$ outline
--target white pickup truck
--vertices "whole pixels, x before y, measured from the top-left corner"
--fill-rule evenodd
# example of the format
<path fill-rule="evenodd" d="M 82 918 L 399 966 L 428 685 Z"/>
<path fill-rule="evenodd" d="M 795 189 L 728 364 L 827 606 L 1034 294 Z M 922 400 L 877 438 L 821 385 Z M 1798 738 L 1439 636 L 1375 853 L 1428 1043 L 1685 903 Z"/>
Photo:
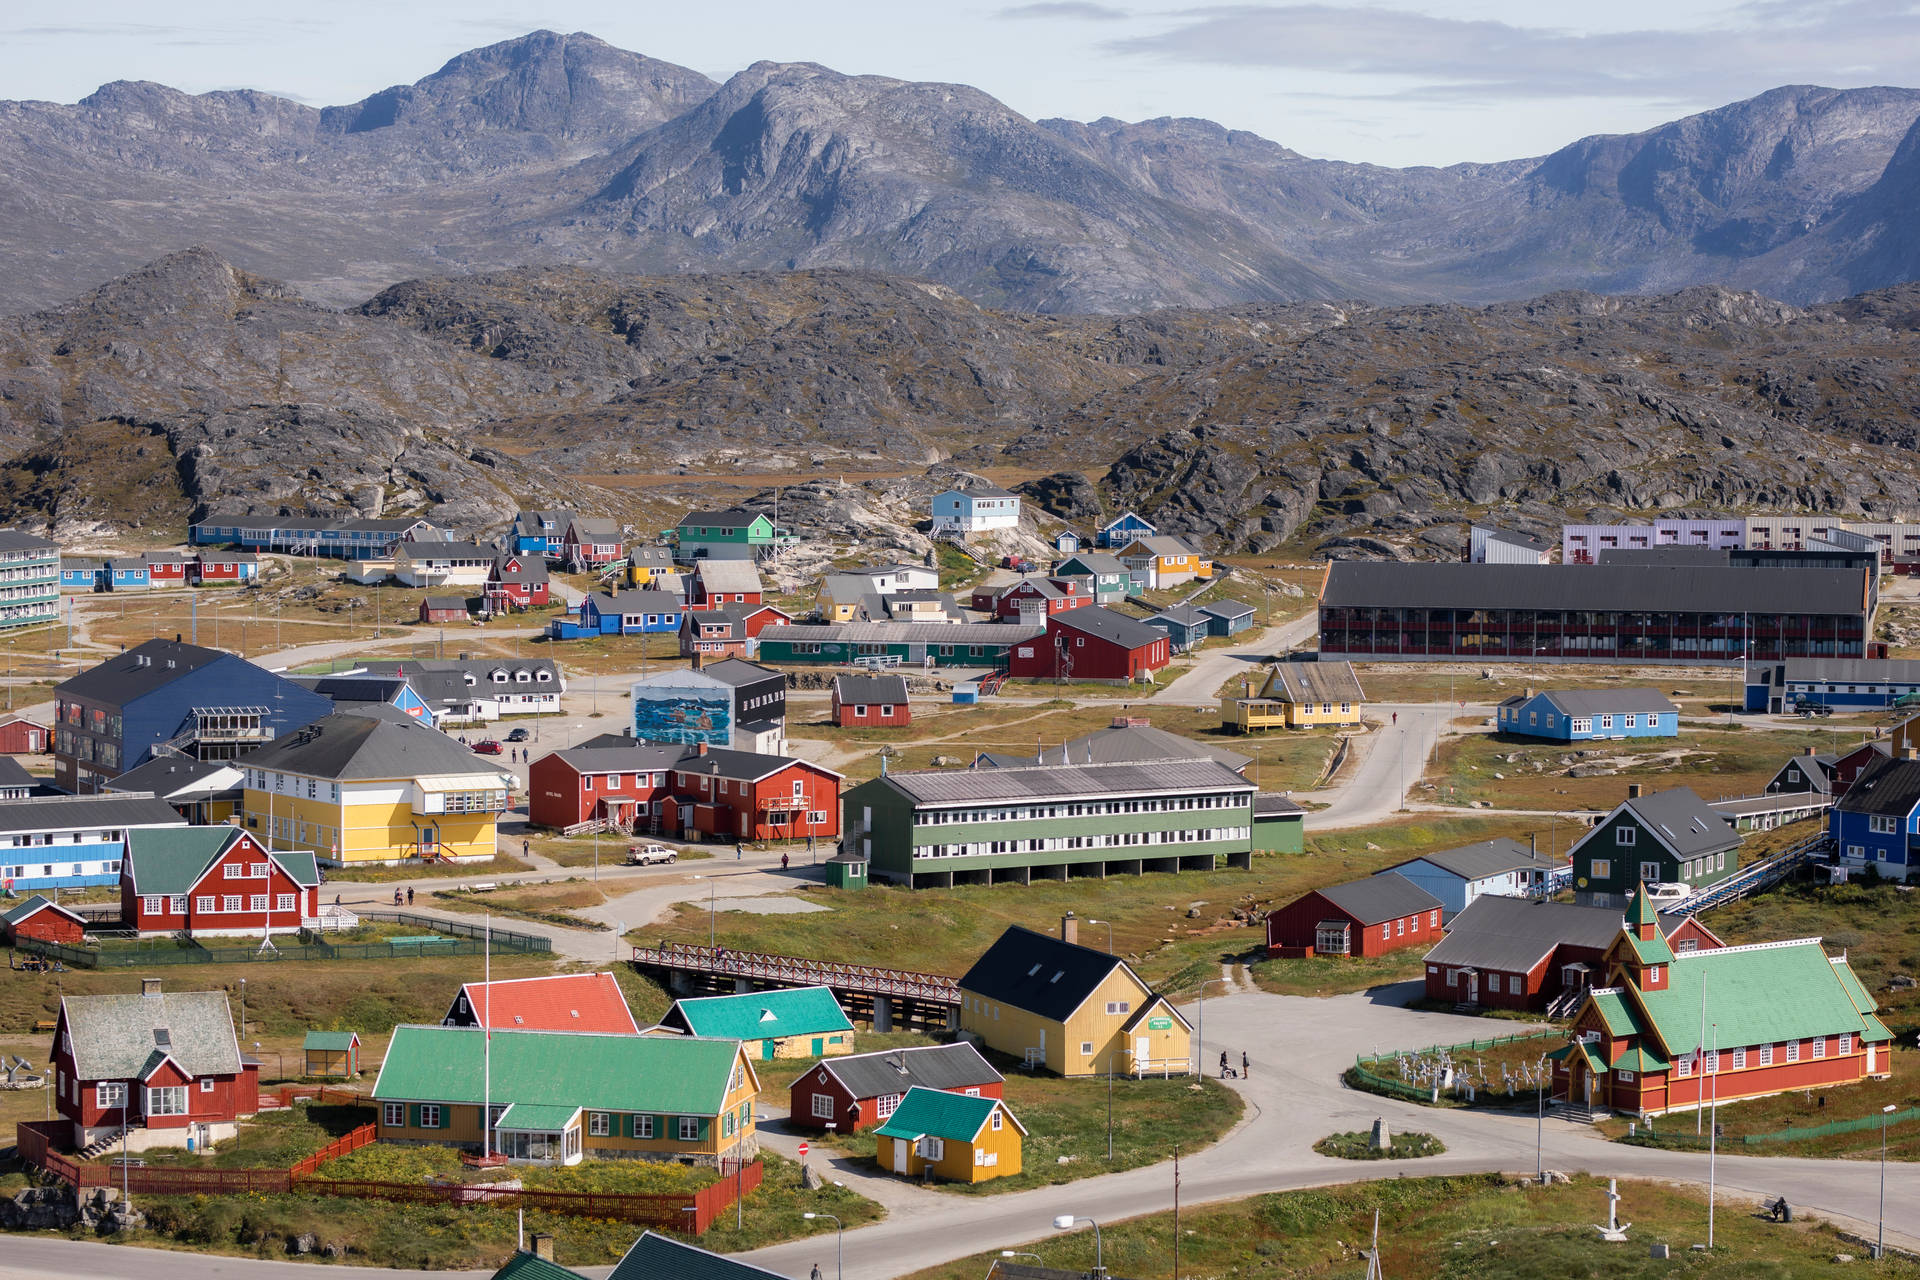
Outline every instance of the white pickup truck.
<path fill-rule="evenodd" d="M 629 847 L 625 860 L 628 865 L 647 865 L 661 863 L 673 863 L 677 861 L 677 850 L 657 843 L 648 843 Z"/>

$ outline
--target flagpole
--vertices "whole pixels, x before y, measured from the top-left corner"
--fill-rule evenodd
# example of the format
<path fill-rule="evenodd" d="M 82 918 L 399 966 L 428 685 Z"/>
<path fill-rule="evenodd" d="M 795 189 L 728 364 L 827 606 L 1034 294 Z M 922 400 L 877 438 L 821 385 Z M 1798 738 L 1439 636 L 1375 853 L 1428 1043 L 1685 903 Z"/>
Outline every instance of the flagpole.
<path fill-rule="evenodd" d="M 484 1010 L 482 1014 L 483 1030 L 483 1161 L 491 1157 L 493 1150 L 490 1092 L 491 993 L 490 980 L 490 911 L 484 915 L 483 970 Z"/>

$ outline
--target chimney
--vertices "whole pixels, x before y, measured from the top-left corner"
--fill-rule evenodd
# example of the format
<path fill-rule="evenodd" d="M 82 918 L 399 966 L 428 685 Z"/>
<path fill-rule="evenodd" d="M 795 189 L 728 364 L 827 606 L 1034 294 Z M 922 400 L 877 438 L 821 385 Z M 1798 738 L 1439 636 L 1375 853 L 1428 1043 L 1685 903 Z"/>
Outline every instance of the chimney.
<path fill-rule="evenodd" d="M 554 1262 L 554 1252 L 553 1237 L 551 1233 L 543 1232 L 535 1232 L 531 1238 L 531 1251 L 534 1256 L 549 1262 Z"/>
<path fill-rule="evenodd" d="M 1920 758 L 1920 750 L 1910 746 L 1901 748 L 1900 759 L 1910 761 Z"/>
<path fill-rule="evenodd" d="M 1816 753 L 1816 747 L 1809 745 L 1804 748 L 1804 755 L 1809 756 L 1814 756 Z"/>
<path fill-rule="evenodd" d="M 155 977 L 142 977 L 141 982 L 141 992 L 144 997 L 159 997 L 162 993 L 162 979 Z"/>
<path fill-rule="evenodd" d="M 1530 686 L 1523 689 L 1523 698 L 1529 700 L 1536 696 L 1536 690 Z"/>
<path fill-rule="evenodd" d="M 695 744 L 695 754 L 699 756 L 705 756 L 708 752 L 708 743 L 702 741 Z"/>
<path fill-rule="evenodd" d="M 1629 783 L 1627 790 L 1627 798 L 1630 800 L 1641 798 L 1643 793 L 1643 788 L 1641 784 L 1637 783 Z"/>
<path fill-rule="evenodd" d="M 1069 911 L 1062 917 L 1061 926 L 1061 937 L 1064 942 L 1077 945 L 1078 939 L 1078 921 L 1074 912 Z"/>

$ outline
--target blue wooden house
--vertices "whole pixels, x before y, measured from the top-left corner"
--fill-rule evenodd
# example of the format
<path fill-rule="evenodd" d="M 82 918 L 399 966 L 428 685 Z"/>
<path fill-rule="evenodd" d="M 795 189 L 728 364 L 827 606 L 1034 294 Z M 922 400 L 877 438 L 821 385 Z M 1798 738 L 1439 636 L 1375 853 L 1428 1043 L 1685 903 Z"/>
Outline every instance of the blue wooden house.
<path fill-rule="evenodd" d="M 1157 527 L 1133 511 L 1128 511 L 1098 530 L 1096 536 L 1096 545 L 1109 548 L 1126 547 L 1138 538 L 1157 535 Z"/>
<path fill-rule="evenodd" d="M 1210 633 L 1211 617 L 1196 606 L 1183 604 L 1170 608 L 1144 620 L 1148 626 L 1157 628 L 1167 633 L 1174 651 L 1185 651 L 1201 643 Z"/>
<path fill-rule="evenodd" d="M 1829 813 L 1829 829 L 1842 865 L 1857 873 L 1871 867 L 1882 877 L 1905 881 L 1913 876 L 1913 868 L 1920 863 L 1920 760 L 1882 758 L 1866 766 Z"/>
<path fill-rule="evenodd" d="M 1082 539 L 1078 533 L 1072 530 L 1062 530 L 1053 537 L 1052 544 L 1055 550 L 1063 555 L 1073 555 L 1081 549 Z"/>
<path fill-rule="evenodd" d="M 63 556 L 60 562 L 60 589 L 64 592 L 92 592 L 103 587 L 104 562 L 98 558 Z"/>
<path fill-rule="evenodd" d="M 1256 618 L 1256 609 L 1250 605 L 1236 600 L 1222 600 L 1199 606 L 1200 611 L 1208 617 L 1209 634 L 1224 637 L 1242 633 L 1252 628 Z"/>
<path fill-rule="evenodd" d="M 1526 691 L 1503 700 L 1497 707 L 1496 728 L 1503 733 L 1561 741 L 1678 736 L 1678 706 L 1651 688 L 1622 689 Z"/>
<path fill-rule="evenodd" d="M 517 513 L 510 537 L 514 553 L 522 555 L 537 555 L 545 559 L 557 560 L 563 557 L 565 535 L 573 516 L 570 512 L 555 510 L 543 511 L 522 511 Z"/>
<path fill-rule="evenodd" d="M 580 635 L 619 635 L 678 634 L 685 609 L 683 598 L 667 592 L 635 590 L 598 592 L 583 599 L 579 609 L 577 627 Z M 562 634 L 559 638 L 577 638 Z"/>
<path fill-rule="evenodd" d="M 143 556 L 117 557 L 106 561 L 104 570 L 107 589 L 111 591 L 144 591 L 150 588 L 150 566 Z"/>

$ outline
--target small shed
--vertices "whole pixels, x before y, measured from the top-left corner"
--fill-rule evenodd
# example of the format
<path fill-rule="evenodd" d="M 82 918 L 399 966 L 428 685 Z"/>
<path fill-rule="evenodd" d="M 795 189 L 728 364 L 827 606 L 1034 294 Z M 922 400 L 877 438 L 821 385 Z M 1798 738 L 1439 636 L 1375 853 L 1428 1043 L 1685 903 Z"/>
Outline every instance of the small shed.
<path fill-rule="evenodd" d="M 304 1062 L 303 1075 L 308 1077 L 325 1076 L 352 1078 L 359 1074 L 361 1041 L 356 1031 L 335 1032 L 311 1031 L 306 1035 L 303 1045 Z"/>
<path fill-rule="evenodd" d="M 971 1183 L 1021 1173 L 1024 1127 L 1001 1099 L 960 1095 L 916 1086 L 909 1089 L 895 1110 L 876 1131 L 876 1159 L 883 1169 L 912 1178 L 934 1178 Z"/>
<path fill-rule="evenodd" d="M 84 944 L 85 920 L 74 912 L 37 893 L 0 917 L 0 933 L 10 945 L 21 938 L 72 946 Z"/>
<path fill-rule="evenodd" d="M 1236 600 L 1222 600 L 1199 606 L 1200 612 L 1207 616 L 1209 634 L 1215 636 L 1229 636 L 1239 634 L 1252 628 L 1256 619 L 1256 611 L 1252 605 Z"/>
<path fill-rule="evenodd" d="M 12 755 L 44 753 L 50 749 L 50 733 L 47 727 L 20 716 L 10 715 L 0 719 L 0 754 Z"/>
<path fill-rule="evenodd" d="M 825 863 L 824 873 L 825 883 L 830 887 L 853 890 L 864 889 L 868 883 L 869 859 L 852 852 L 840 852 Z"/>
<path fill-rule="evenodd" d="M 467 602 L 462 598 L 429 596 L 422 601 L 418 619 L 423 623 L 463 622 L 468 620 Z"/>

